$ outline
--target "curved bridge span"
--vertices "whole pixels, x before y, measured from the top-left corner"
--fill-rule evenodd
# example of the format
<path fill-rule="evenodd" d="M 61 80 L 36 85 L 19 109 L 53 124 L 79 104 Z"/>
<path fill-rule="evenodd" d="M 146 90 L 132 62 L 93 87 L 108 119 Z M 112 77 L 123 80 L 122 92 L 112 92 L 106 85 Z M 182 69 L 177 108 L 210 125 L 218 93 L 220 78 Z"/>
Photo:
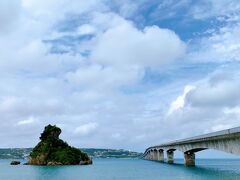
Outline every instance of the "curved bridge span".
<path fill-rule="evenodd" d="M 167 158 L 167 162 L 171 164 L 172 163 L 174 162 L 174 150 L 178 150 L 184 153 L 184 162 L 186 166 L 195 166 L 195 153 L 206 149 L 213 149 L 222 151 L 238 155 L 240 155 L 240 127 L 236 127 L 238 128 L 234 128 L 220 131 L 212 133 L 202 135 L 180 140 L 175 141 L 168 143 L 163 144 L 150 147 L 146 149 L 143 155 L 143 159 L 157 161 L 164 162 L 164 151 L 166 152 Z"/>

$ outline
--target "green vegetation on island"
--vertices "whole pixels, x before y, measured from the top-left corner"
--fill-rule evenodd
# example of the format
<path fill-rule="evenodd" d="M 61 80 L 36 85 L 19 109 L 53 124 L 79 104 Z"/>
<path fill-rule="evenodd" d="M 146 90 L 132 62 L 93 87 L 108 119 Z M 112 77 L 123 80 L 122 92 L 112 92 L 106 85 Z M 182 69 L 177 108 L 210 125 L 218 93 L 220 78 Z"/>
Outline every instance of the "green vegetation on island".
<path fill-rule="evenodd" d="M 59 135 L 61 134 L 61 129 L 55 126 L 49 125 L 45 127 L 44 131 L 41 135 L 40 140 L 41 140 L 37 145 L 37 146 L 33 148 L 32 152 L 30 154 L 30 158 L 28 162 L 28 164 L 33 165 L 68 165 L 87 164 L 91 164 L 92 162 L 91 158 L 85 153 L 81 151 L 82 150 L 70 146 L 65 142 L 63 140 L 59 139 Z"/>

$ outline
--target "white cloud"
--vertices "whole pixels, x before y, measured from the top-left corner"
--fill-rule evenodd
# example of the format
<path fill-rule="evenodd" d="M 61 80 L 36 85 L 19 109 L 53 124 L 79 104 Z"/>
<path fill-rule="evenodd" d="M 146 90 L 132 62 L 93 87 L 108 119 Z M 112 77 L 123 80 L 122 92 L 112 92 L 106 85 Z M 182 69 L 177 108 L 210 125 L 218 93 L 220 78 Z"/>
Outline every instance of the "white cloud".
<path fill-rule="evenodd" d="M 239 22 L 240 18 L 240 2 L 237 0 L 227 0 L 223 1 L 211 0 L 204 0 L 197 3 L 190 8 L 190 14 L 196 19 L 200 20 L 205 23 L 209 25 L 208 29 L 202 33 L 198 33 L 199 38 L 193 38 L 190 47 L 194 47 L 189 54 L 188 60 L 194 62 L 206 62 L 218 63 L 238 61 L 239 63 L 240 57 L 240 46 L 239 42 L 240 26 Z"/>
<path fill-rule="evenodd" d="M 16 105 L 17 99 L 18 98 L 14 97 L 9 96 L 11 97 L 6 97 L 2 98 L 2 100 L 0 106 L 0 110 L 3 111 L 7 111 L 14 106 L 15 103 Z"/>
<path fill-rule="evenodd" d="M 239 114 L 240 116 L 240 107 L 238 106 L 231 108 L 226 108 L 223 110 L 225 114 Z"/>
<path fill-rule="evenodd" d="M 232 126 L 228 124 L 222 125 L 224 124 L 220 124 L 212 127 L 212 131 L 219 131 L 227 129 L 232 128 Z"/>
<path fill-rule="evenodd" d="M 2 97 L 2 99 L 0 102 L 0 112 L 5 115 L 9 116 L 10 119 L 11 117 L 13 121 L 15 121 L 20 118 L 24 118 L 28 117 L 32 115 L 38 116 L 49 116 L 60 115 L 66 112 L 64 111 L 65 105 L 60 104 L 61 98 L 57 99 L 49 97 L 49 93 L 48 95 L 43 95 L 43 94 L 35 98 L 33 94 L 32 95 L 28 94 L 28 96 L 25 96 L 21 93 L 20 97 L 11 96 L 9 97 Z M 44 99 L 40 99 L 43 97 L 45 98 L 47 97 L 49 98 L 48 100 Z"/>
<path fill-rule="evenodd" d="M 17 125 L 28 125 L 36 123 L 38 120 L 37 119 L 33 117 L 29 117 L 28 119 L 24 120 L 18 122 Z"/>
<path fill-rule="evenodd" d="M 82 136 L 86 136 L 92 133 L 95 133 L 93 132 L 97 129 L 98 125 L 97 123 L 93 122 L 89 122 L 89 123 L 81 125 L 82 126 L 77 127 L 74 131 L 75 134 Z"/>
<path fill-rule="evenodd" d="M 168 114 L 170 114 L 179 109 L 184 107 L 185 103 L 185 98 L 188 93 L 192 90 L 196 88 L 195 86 L 188 85 L 186 86 L 185 86 L 183 94 L 177 97 L 176 100 L 174 100 L 171 104 Z"/>
<path fill-rule="evenodd" d="M 111 138 L 112 136 L 112 138 L 117 140 L 121 139 L 121 134 L 119 133 L 115 133 L 113 134 L 112 134 Z"/>
<path fill-rule="evenodd" d="M 181 0 L 177 1 L 171 0 L 162 0 L 162 1 L 155 5 L 158 7 L 151 13 L 151 17 L 158 19 L 164 19 L 173 18 L 179 15 L 180 14 L 182 14 L 182 10 L 185 8 L 189 8 L 189 4 L 191 3 L 191 0 Z"/>
<path fill-rule="evenodd" d="M 139 68 L 129 67 L 124 68 L 112 67 L 103 67 L 99 65 L 90 65 L 92 66 L 87 66 L 79 68 L 76 72 L 70 72 L 66 75 L 66 79 L 71 83 L 76 85 L 84 89 L 91 88 L 97 88 L 97 90 L 111 91 L 109 90 L 114 89 L 121 87 L 122 85 L 126 85 L 133 84 L 139 80 L 143 77 L 144 73 L 143 69 Z"/>
<path fill-rule="evenodd" d="M 194 43 L 197 43 L 198 50 L 194 51 L 189 54 L 189 59 L 190 61 L 205 62 L 225 62 L 240 61 L 240 31 L 240 27 L 239 23 L 232 23 L 230 24 L 224 26 L 224 27 L 217 29 L 207 37 L 205 37 Z"/>
<path fill-rule="evenodd" d="M 240 92 L 239 76 L 239 72 L 236 70 L 223 68 L 223 69 L 213 73 L 200 81 L 194 83 L 195 88 L 190 90 L 183 96 L 185 94 L 179 96 L 181 108 L 177 109 L 167 116 L 165 120 L 165 128 L 170 129 L 174 129 L 175 132 L 181 134 L 182 138 L 189 137 L 195 135 L 212 132 L 229 128 L 239 126 L 240 115 L 239 114 L 240 97 L 238 92 Z M 174 127 L 178 127 L 177 129 Z M 171 136 L 175 136 L 174 134 Z M 172 132 L 171 130 L 168 131 Z"/>
<path fill-rule="evenodd" d="M 50 0 L 52 1 L 44 0 L 40 1 L 30 0 L 22 0 L 22 5 L 28 14 L 42 21 L 46 21 L 48 22 L 55 23 L 60 20 L 64 20 L 63 19 L 66 15 L 88 13 L 86 12 L 93 11 L 100 11 L 105 9 L 106 8 L 104 4 L 101 0 L 91 0 L 85 1 L 71 0 L 70 2 L 67 0 Z M 61 10 L 61 13 L 57 13 L 60 12 Z"/>
<path fill-rule="evenodd" d="M 9 1 L 5 0 L 1 0 L 3 1 L 0 1 L 0 37 L 2 32 L 7 33 L 8 31 L 12 31 L 12 28 L 14 28 L 14 24 L 19 18 L 20 13 L 21 9 L 21 5 L 19 0 L 13 0 Z"/>
<path fill-rule="evenodd" d="M 227 17 L 239 13 L 240 8 L 240 4 L 238 0 L 226 0 L 222 1 L 216 0 L 203 0 L 198 3 L 194 4 L 196 5 L 191 8 L 192 13 L 196 19 L 202 19 L 214 17 L 225 16 Z"/>
<path fill-rule="evenodd" d="M 77 33 L 80 35 L 82 35 L 95 34 L 97 31 L 94 26 L 92 26 L 88 24 L 83 24 L 85 25 L 81 25 L 77 30 Z"/>
<path fill-rule="evenodd" d="M 211 78 L 204 82 L 199 84 L 199 86 L 195 89 L 191 91 L 186 95 L 186 102 L 192 106 L 208 107 L 209 106 L 216 107 L 221 106 L 219 107 L 226 106 L 234 106 L 240 102 L 239 97 L 240 99 L 240 93 L 239 95 L 240 87 L 240 83 L 238 82 L 238 78 L 230 77 L 229 78 L 227 73 L 225 77 L 222 77 L 225 75 L 220 74 L 216 74 L 211 77 Z"/>
<path fill-rule="evenodd" d="M 79 30 L 88 28 L 87 33 L 92 33 L 97 36 L 89 41 L 90 44 L 84 43 L 90 52 L 90 56 L 88 59 L 89 63 L 84 66 L 79 67 L 77 70 L 67 73 L 66 78 L 71 84 L 85 89 L 89 87 L 105 91 L 111 91 L 111 89 L 116 89 L 120 87 L 137 83 L 143 78 L 145 69 L 148 67 L 155 68 L 164 64 L 180 58 L 185 53 L 185 44 L 173 31 L 166 29 L 162 29 L 156 26 L 147 27 L 142 30 L 137 28 L 133 23 L 113 13 L 94 13 L 92 21 L 88 24 L 84 24 L 77 29 Z"/>
<path fill-rule="evenodd" d="M 134 65 L 138 66 L 151 67 L 157 66 L 176 59 L 180 57 L 184 54 L 185 49 L 185 45 L 174 32 L 167 29 L 162 29 L 156 26 L 146 27 L 142 30 L 136 28 L 131 22 L 124 20 L 120 19 L 117 25 L 109 29 L 98 37 L 96 46 L 93 49 L 92 57 L 93 61 L 102 63 L 106 65 L 123 66 Z"/>

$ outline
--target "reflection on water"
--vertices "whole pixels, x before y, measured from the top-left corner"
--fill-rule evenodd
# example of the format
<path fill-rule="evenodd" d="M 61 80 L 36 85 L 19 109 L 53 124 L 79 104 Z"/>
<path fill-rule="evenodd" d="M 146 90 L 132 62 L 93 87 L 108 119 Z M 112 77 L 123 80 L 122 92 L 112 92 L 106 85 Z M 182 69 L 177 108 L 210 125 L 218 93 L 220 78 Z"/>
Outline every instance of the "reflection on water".
<path fill-rule="evenodd" d="M 240 179 L 240 160 L 234 160 L 230 159 L 222 160 L 211 160 L 205 159 L 197 160 L 197 167 L 186 167 L 182 164 L 184 160 L 177 159 L 175 164 L 171 165 L 164 163 L 155 162 L 136 159 L 95 159 L 93 165 L 89 166 L 60 166 L 56 167 L 36 166 L 26 166 L 22 165 L 18 166 L 9 166 L 10 161 L 4 160 L 0 160 L 0 179 L 16 180 L 44 180 L 48 179 L 69 180 L 73 179 L 90 180 L 131 180 L 136 179 L 141 180 L 145 180 L 152 179 L 150 180 L 161 179 L 181 179 L 185 180 L 200 179 L 204 179 L 208 180 L 217 179 L 215 180 L 224 179 L 228 180 L 235 179 Z"/>

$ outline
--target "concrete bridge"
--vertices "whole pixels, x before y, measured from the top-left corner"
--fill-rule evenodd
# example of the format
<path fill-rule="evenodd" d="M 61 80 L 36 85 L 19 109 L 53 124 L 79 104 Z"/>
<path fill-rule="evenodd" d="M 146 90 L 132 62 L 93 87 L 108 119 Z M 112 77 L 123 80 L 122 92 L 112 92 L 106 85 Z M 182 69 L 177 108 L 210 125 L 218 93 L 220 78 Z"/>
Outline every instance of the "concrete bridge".
<path fill-rule="evenodd" d="M 195 166 L 195 154 L 196 152 L 208 149 L 213 149 L 222 151 L 238 155 L 240 155 L 240 127 L 236 127 L 238 128 L 234 128 L 220 131 L 212 133 L 206 134 L 185 139 L 179 140 L 164 144 L 153 146 L 146 149 L 143 155 L 143 159 L 157 161 L 164 162 L 164 151 L 166 152 L 167 158 L 167 163 L 171 163 L 170 164 L 174 162 L 174 150 L 178 150 L 184 153 L 184 162 L 186 166 Z"/>

